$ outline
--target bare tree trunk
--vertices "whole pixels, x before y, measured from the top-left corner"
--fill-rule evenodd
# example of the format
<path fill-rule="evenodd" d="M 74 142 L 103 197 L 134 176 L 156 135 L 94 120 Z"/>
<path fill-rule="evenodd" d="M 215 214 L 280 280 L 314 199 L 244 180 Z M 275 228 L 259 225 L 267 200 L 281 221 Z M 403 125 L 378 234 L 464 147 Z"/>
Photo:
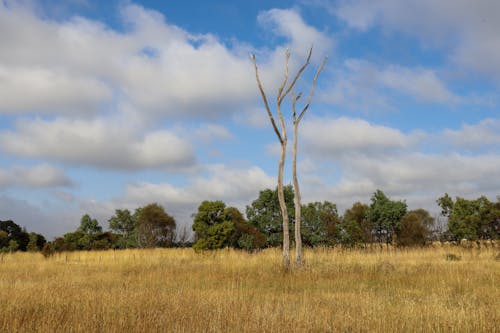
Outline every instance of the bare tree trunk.
<path fill-rule="evenodd" d="M 297 163 L 298 129 L 300 122 L 311 103 L 314 92 L 315 85 L 318 77 L 324 66 L 328 58 L 326 56 L 317 71 L 312 82 L 309 97 L 304 107 L 298 117 L 296 111 L 296 102 L 301 98 L 301 93 L 292 97 L 292 108 L 294 132 L 294 138 L 292 155 L 293 153 L 292 167 L 294 191 L 295 215 L 295 240 L 296 250 L 295 265 L 298 267 L 303 266 L 304 262 L 302 251 L 301 226 L 301 195 L 297 173 Z M 312 47 L 310 50 L 309 57 L 312 52 Z"/>
<path fill-rule="evenodd" d="M 283 176 L 286 154 L 286 149 L 287 139 L 285 135 L 284 142 L 281 146 L 281 152 L 279 165 L 278 176 L 278 197 L 283 223 L 283 266 L 286 271 L 288 271 L 290 267 L 290 251 L 289 228 L 289 220 L 287 208 L 284 195 Z"/>
<path fill-rule="evenodd" d="M 292 167 L 294 191 L 295 217 L 295 235 L 296 255 L 295 262 L 296 266 L 303 266 L 304 262 L 302 255 L 302 249 L 301 226 L 301 196 L 297 174 L 297 153 L 298 133 L 298 129 L 299 121 L 294 120 L 294 131 L 293 154 L 293 158 Z"/>
<path fill-rule="evenodd" d="M 280 126 L 279 130 L 271 110 L 265 93 L 260 80 L 258 72 L 258 67 L 255 59 L 255 55 L 251 55 L 255 70 L 257 83 L 267 112 L 274 131 L 277 136 L 281 146 L 281 152 L 278 170 L 278 196 L 282 218 L 283 226 L 283 267 L 287 272 L 290 268 L 290 251 L 289 228 L 289 218 L 284 195 L 283 176 L 286 155 L 287 137 L 286 127 L 281 109 L 281 105 L 286 96 L 290 93 L 298 79 L 309 63 L 312 52 L 312 47 L 305 63 L 305 64 L 300 68 L 291 82 L 287 87 L 288 77 L 288 69 L 290 54 L 287 48 L 286 52 L 285 73 L 282 82 L 278 90 L 276 105 L 277 105 L 277 114 Z"/>

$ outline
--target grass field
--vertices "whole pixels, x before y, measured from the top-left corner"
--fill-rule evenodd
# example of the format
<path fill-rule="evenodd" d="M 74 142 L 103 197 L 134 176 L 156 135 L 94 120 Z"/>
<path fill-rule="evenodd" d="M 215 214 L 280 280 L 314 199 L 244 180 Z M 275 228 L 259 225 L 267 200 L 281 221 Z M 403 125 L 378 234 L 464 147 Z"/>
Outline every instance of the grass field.
<path fill-rule="evenodd" d="M 197 254 L 191 249 L 166 249 L 60 253 L 46 259 L 39 253 L 21 253 L 5 254 L 0 257 L 0 332 L 500 332 L 500 264 L 498 248 L 469 249 L 458 247 L 436 247 L 410 250 L 362 250 L 318 249 L 305 251 L 306 267 L 285 274 L 281 269 L 280 250 L 268 250 L 255 254 L 229 250 Z"/>

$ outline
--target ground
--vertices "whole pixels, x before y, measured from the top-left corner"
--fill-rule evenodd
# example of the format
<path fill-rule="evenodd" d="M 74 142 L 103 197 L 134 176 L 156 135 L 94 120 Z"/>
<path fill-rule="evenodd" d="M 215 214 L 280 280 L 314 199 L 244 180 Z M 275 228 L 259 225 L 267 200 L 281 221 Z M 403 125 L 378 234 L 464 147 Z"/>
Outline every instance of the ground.
<path fill-rule="evenodd" d="M 271 249 L 252 254 L 228 249 L 198 254 L 191 249 L 166 249 L 60 253 L 46 259 L 40 253 L 23 253 L 3 254 L 0 258 L 0 332 L 285 332 L 497 332 L 500 319 L 500 249 L 496 247 L 462 247 L 446 245 L 419 249 L 372 249 L 348 250 L 324 248 L 305 251 L 306 266 L 286 274 L 280 269 L 281 259 L 279 249 Z"/>

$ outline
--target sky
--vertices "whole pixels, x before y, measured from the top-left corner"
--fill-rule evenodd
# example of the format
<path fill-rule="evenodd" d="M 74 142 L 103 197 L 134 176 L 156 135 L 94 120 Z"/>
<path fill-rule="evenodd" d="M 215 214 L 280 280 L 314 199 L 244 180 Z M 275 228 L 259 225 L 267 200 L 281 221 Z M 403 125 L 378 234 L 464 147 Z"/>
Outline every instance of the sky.
<path fill-rule="evenodd" d="M 192 215 L 203 200 L 221 200 L 242 210 L 256 198 L 260 190 L 275 187 L 280 146 L 262 104 L 249 54 L 255 54 L 264 87 L 275 113 L 275 95 L 284 74 L 286 48 L 291 52 L 289 74 L 295 74 L 313 45 L 312 61 L 293 90 L 308 95 L 314 73 L 325 56 L 329 59 L 317 82 L 314 98 L 299 127 L 298 167 L 303 202 L 328 200 L 337 204 L 341 214 L 356 201 L 368 203 L 374 191 L 380 189 L 393 199 L 406 201 L 410 209 L 424 208 L 438 215 L 436 199 L 445 193 L 473 199 L 483 194 L 494 201 L 500 192 L 500 2 L 496 0 L 397 0 L 195 1 L 0 0 L 0 221 L 9 219 L 50 239 L 76 229 L 83 214 L 91 214 L 106 229 L 115 209 L 132 209 L 157 201 L 183 226 L 191 225 Z M 291 108 L 289 100 L 282 104 L 291 142 Z M 291 183 L 291 155 L 288 155 L 285 182 Z"/>

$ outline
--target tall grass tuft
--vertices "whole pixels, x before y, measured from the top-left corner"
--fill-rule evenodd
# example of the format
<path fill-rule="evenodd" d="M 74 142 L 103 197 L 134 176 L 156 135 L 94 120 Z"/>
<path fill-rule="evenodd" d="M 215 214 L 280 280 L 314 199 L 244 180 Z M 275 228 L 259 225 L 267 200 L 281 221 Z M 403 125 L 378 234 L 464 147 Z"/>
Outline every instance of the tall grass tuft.
<path fill-rule="evenodd" d="M 498 332 L 500 319 L 500 262 L 495 259 L 498 248 L 470 249 L 447 246 L 421 249 L 379 249 L 349 250 L 322 248 L 305 251 L 306 266 L 286 274 L 281 268 L 281 252 L 275 248 L 252 254 L 228 249 L 197 254 L 191 249 L 168 249 L 57 253 L 47 258 L 38 253 L 19 253 L 5 254 L 0 263 L 0 332 Z M 447 260 L 448 253 L 461 257 L 459 261 Z"/>

